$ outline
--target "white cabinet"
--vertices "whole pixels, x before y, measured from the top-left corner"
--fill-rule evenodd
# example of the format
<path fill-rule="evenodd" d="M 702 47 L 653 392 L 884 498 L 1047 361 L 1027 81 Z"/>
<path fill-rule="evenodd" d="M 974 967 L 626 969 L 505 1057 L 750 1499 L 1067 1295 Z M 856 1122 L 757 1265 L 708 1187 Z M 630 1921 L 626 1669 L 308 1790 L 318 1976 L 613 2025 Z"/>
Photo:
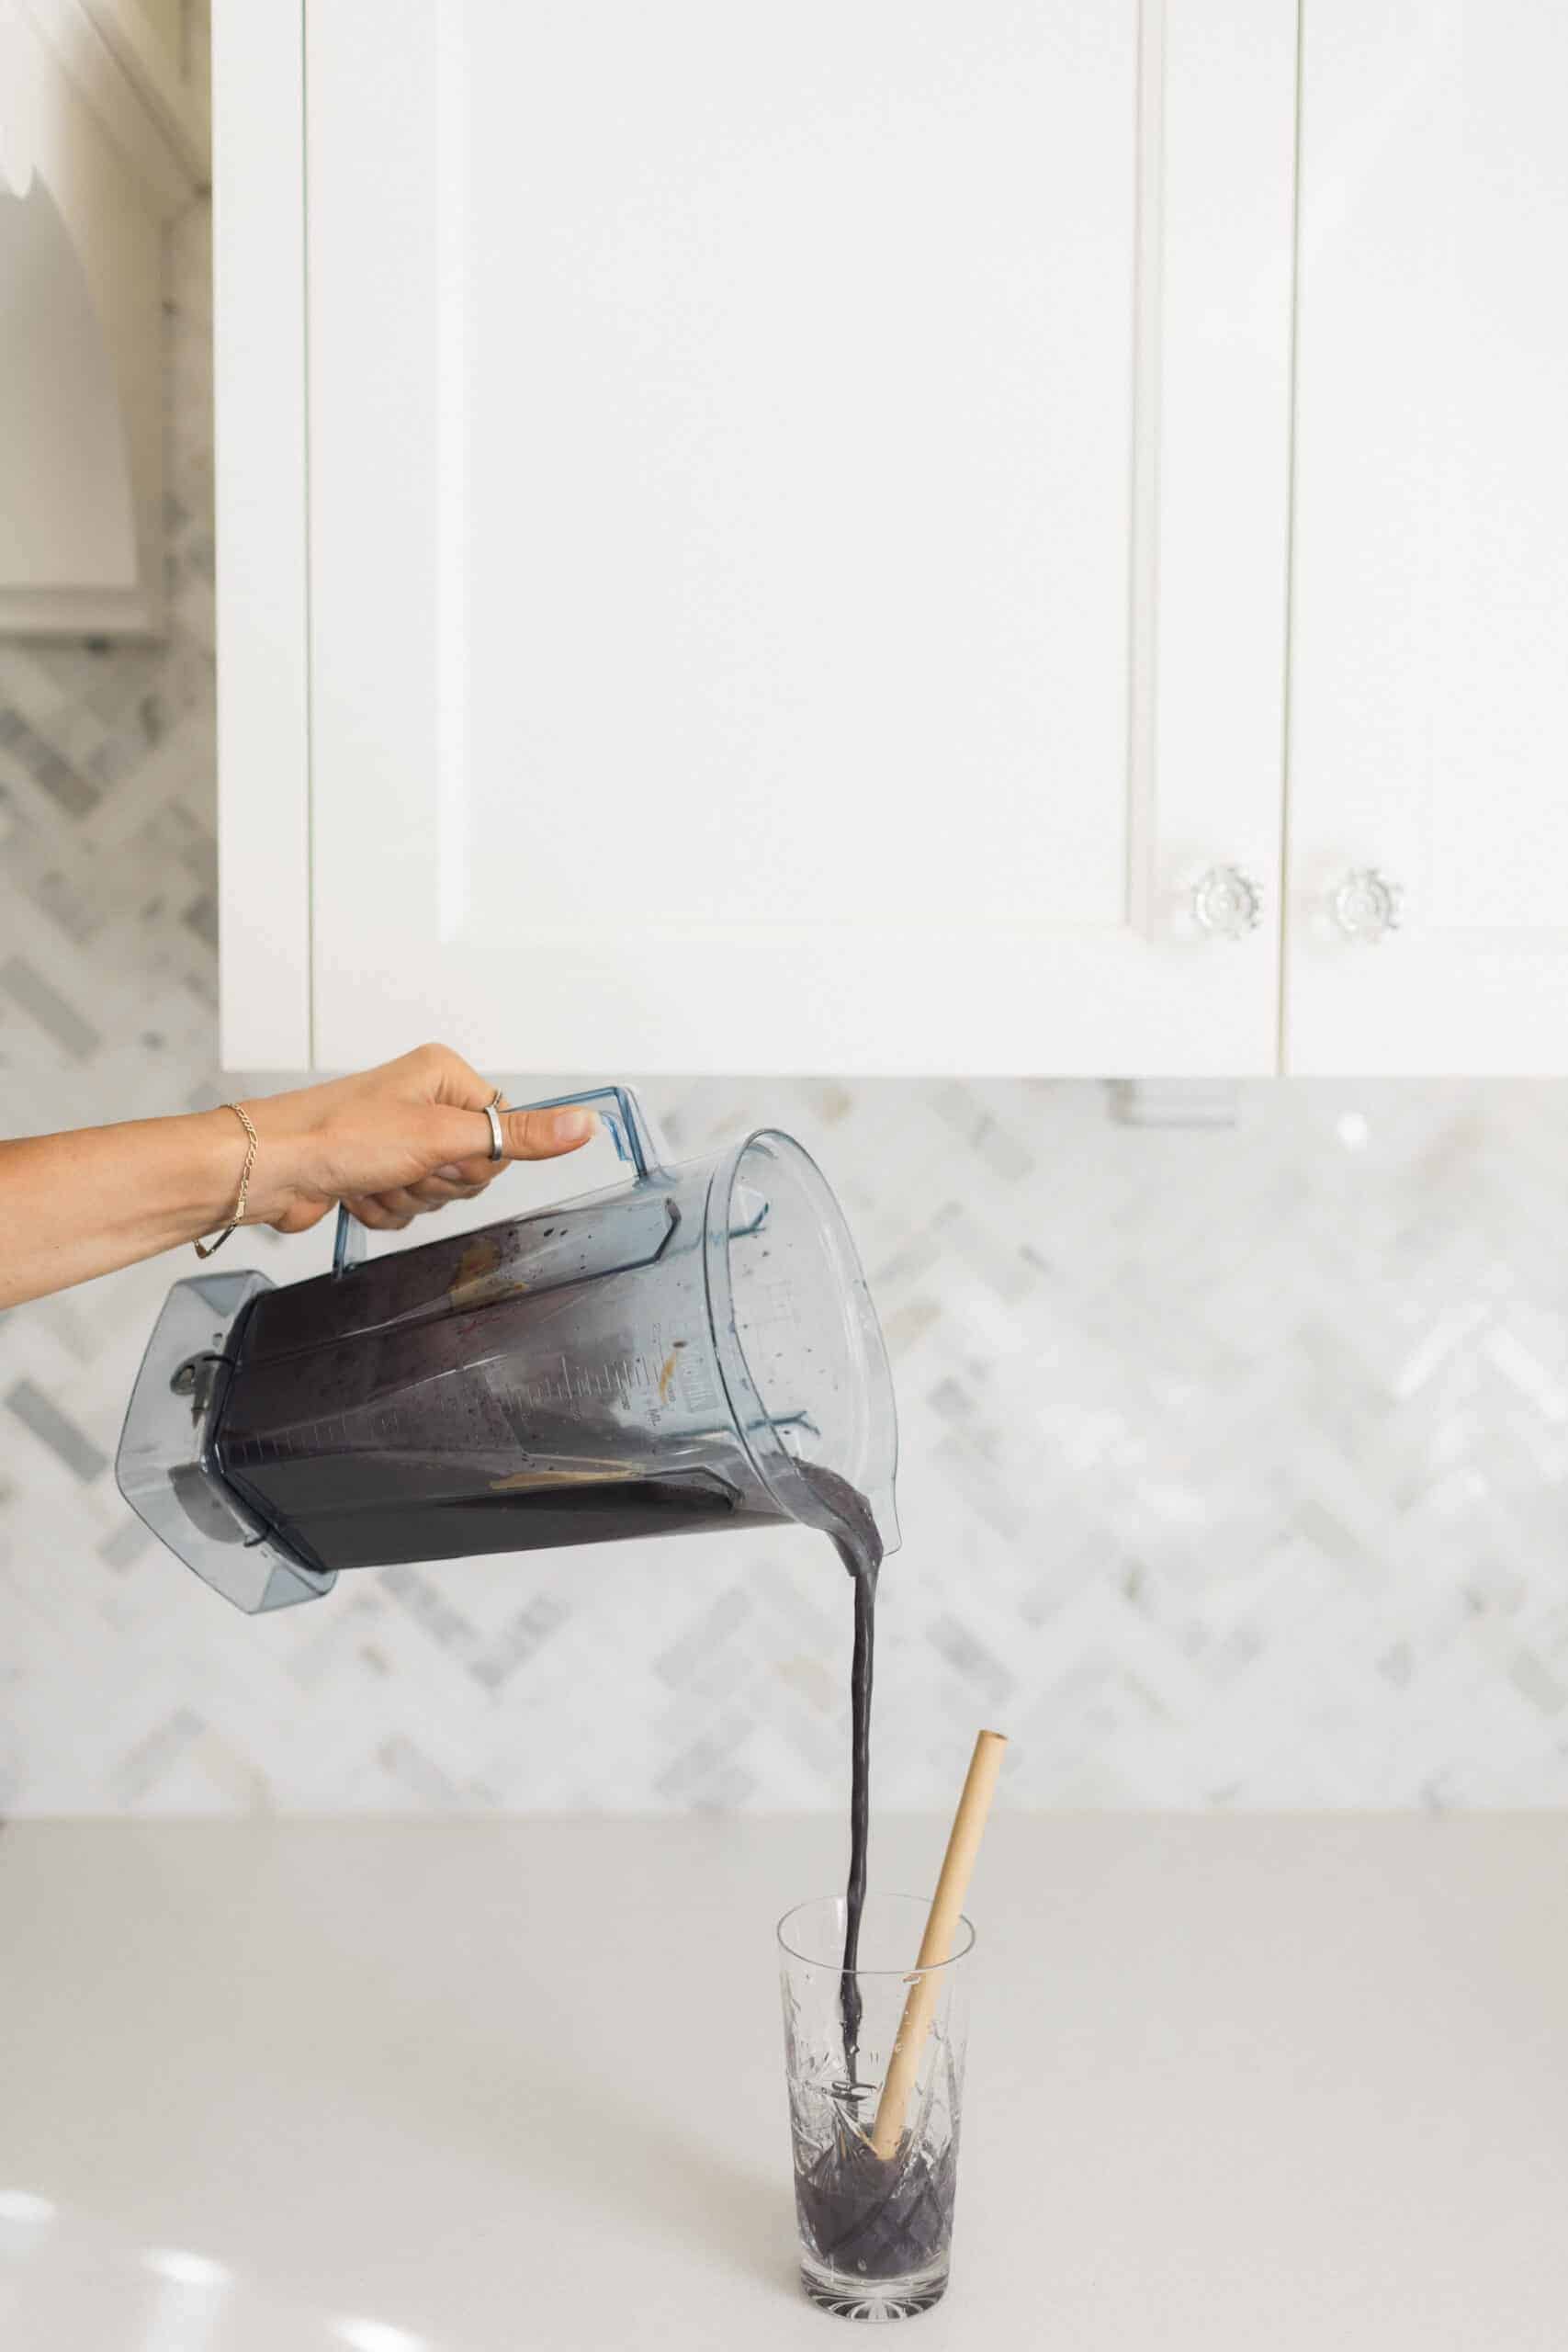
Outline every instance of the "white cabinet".
<path fill-rule="evenodd" d="M 1568 144 L 1562 127 L 1568 73 L 1568 14 L 1522 0 L 1311 0 L 1304 37 L 1292 640 L 1287 1067 L 1301 1071 L 1559 1071 L 1568 1070 Z M 1329 908 L 1347 874 L 1371 869 L 1404 891 L 1401 928 L 1374 945 L 1345 938 Z"/>
<path fill-rule="evenodd" d="M 303 13 L 226 0 L 216 25 L 224 1056 L 237 1065 L 348 1064 L 443 1032 L 484 1064 L 542 1070 L 1266 1070 L 1275 1066 L 1288 458 L 1293 7 L 1274 0 L 798 0 L 789 9 L 643 0 L 309 0 Z M 1262 920 L 1233 943 L 1194 921 L 1193 886 L 1229 866 L 1255 878 Z"/>
<path fill-rule="evenodd" d="M 1521 0 L 1315 0 L 1299 32 L 1295 0 L 660 0 L 218 1 L 216 71 L 223 1036 L 231 1066 L 342 1067 L 439 1032 L 501 1069 L 1179 1073 L 1568 1069 L 1568 312 L 1557 295 L 1568 244 L 1568 18 Z"/>
<path fill-rule="evenodd" d="M 164 51 L 161 16 L 144 17 L 137 0 L 0 0 L 0 633 L 145 635 L 163 627 L 164 223 L 207 179 L 207 113 L 178 57 Z"/>

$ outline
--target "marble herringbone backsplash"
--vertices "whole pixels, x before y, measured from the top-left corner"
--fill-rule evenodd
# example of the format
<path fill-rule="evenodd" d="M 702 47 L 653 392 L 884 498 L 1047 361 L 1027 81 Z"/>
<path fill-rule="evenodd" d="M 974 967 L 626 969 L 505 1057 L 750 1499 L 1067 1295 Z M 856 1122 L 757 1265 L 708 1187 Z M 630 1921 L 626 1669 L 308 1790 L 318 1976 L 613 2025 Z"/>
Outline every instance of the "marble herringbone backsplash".
<path fill-rule="evenodd" d="M 676 1148 L 694 1153 L 762 1120 L 798 1131 L 828 1166 L 860 1237 L 894 1355 L 902 1413 L 904 1549 L 886 1569 L 877 1718 L 878 1802 L 944 1804 L 980 1720 L 1011 1731 L 1014 1803 L 1113 1805 L 1540 1805 L 1568 1799 L 1568 1089 L 1530 1083 L 1262 1083 L 1239 1089 L 1235 1125 L 1186 1132 L 1116 1125 L 1094 1085 L 761 1081 L 657 1082 L 647 1092 Z M 756 1535 L 346 1577 L 329 1601 L 255 1623 L 239 1618 L 152 1544 L 118 1501 L 109 1465 L 126 1393 L 156 1306 L 184 1263 L 150 1265 L 0 1319 L 0 1809 L 37 1811 L 841 1805 L 850 1593 L 818 1538 Z M 156 650 L 0 645 L 0 1127 L 30 1131 L 219 1100 L 214 1061 L 210 451 L 207 217 L 197 209 L 175 230 L 170 272 L 171 638 Z M 324 1238 L 245 1238 L 275 1279 L 317 1270 Z"/>

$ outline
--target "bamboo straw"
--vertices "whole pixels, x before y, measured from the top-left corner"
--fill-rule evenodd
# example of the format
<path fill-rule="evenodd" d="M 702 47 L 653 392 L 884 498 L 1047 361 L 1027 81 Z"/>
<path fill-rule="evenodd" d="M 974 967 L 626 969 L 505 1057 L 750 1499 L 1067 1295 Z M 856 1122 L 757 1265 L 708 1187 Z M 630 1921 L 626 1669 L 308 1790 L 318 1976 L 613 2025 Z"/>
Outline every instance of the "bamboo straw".
<path fill-rule="evenodd" d="M 869 2142 L 876 2155 L 886 2162 L 895 2153 L 903 2136 L 908 2102 L 941 1984 L 936 1969 L 948 1959 L 994 1792 L 1007 1740 L 1003 1734 L 983 1729 L 977 1736 L 919 1948 L 915 1975 L 906 2000 Z"/>

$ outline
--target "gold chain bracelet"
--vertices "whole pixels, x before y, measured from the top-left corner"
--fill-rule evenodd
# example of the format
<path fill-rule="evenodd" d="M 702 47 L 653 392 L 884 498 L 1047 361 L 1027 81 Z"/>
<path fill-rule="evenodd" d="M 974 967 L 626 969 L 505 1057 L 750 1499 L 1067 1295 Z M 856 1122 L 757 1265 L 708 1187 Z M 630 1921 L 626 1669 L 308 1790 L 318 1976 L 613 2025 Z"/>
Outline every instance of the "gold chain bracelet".
<path fill-rule="evenodd" d="M 197 1239 L 193 1243 L 199 1259 L 209 1258 L 228 1239 L 244 1217 L 247 1203 L 248 1186 L 255 1160 L 259 1141 L 257 1132 L 249 1115 L 238 1102 L 225 1103 L 221 1107 L 233 1112 L 242 1124 L 249 1141 L 239 1185 L 237 1200 L 231 1222 L 209 1243 Z"/>

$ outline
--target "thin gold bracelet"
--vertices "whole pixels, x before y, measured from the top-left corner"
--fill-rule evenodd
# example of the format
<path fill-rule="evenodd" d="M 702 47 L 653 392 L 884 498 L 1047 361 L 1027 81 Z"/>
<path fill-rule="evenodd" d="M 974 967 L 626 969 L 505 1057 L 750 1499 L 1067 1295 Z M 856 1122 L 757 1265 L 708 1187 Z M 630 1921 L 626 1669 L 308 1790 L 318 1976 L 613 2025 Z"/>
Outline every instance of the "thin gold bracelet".
<path fill-rule="evenodd" d="M 244 1218 L 247 1203 L 248 1185 L 253 1170 L 259 1143 L 257 1132 L 249 1115 L 239 1102 L 233 1102 L 220 1106 L 233 1112 L 242 1124 L 249 1141 L 239 1185 L 237 1200 L 231 1222 L 209 1243 L 196 1238 L 193 1245 L 199 1259 L 207 1259 L 220 1248 Z"/>

